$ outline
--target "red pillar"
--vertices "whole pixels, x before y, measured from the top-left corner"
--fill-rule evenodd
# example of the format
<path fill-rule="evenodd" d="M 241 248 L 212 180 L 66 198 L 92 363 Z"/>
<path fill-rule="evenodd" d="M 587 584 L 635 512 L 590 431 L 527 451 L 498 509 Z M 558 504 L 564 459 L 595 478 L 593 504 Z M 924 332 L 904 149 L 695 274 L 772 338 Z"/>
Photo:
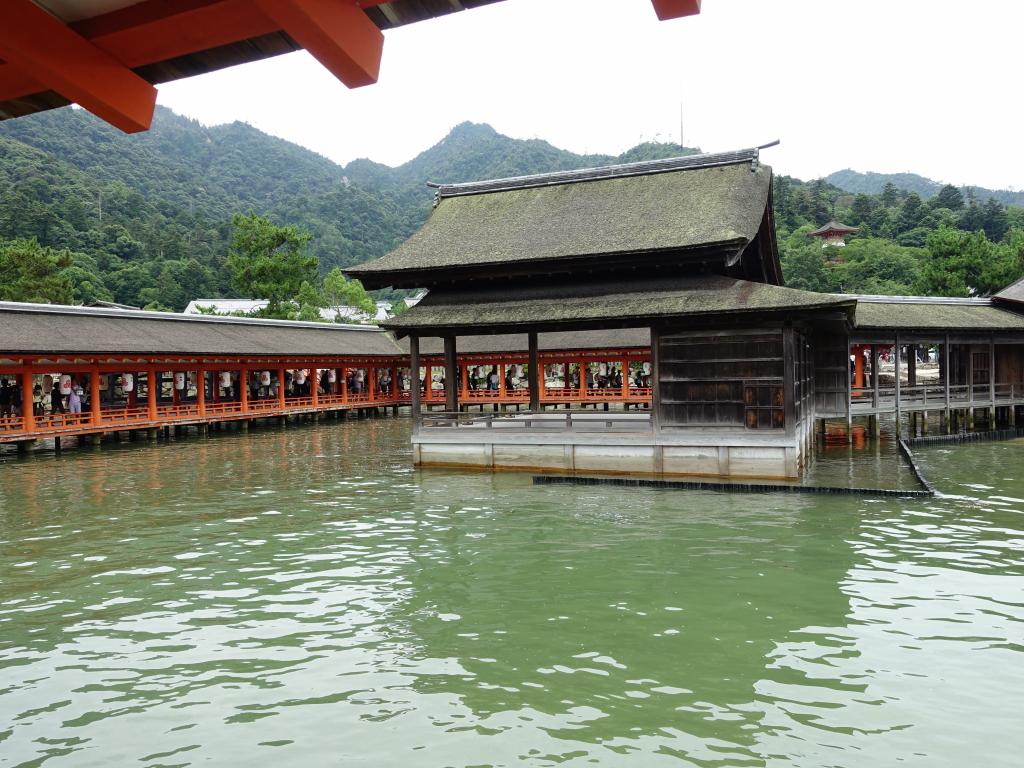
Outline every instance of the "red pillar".
<path fill-rule="evenodd" d="M 156 421 L 158 416 L 157 411 L 157 397 L 159 385 L 159 373 L 154 369 L 147 369 L 147 405 L 148 417 L 150 421 Z"/>
<path fill-rule="evenodd" d="M 372 401 L 376 400 L 377 393 L 376 392 L 376 368 L 372 363 L 367 369 L 367 379 L 368 399 Z"/>
<path fill-rule="evenodd" d="M 348 368 L 344 366 L 341 369 L 341 379 L 339 383 L 342 396 L 342 402 L 348 402 L 348 393 L 347 378 Z"/>
<path fill-rule="evenodd" d="M 90 381 L 90 409 L 91 415 L 90 420 L 93 425 L 98 425 L 101 423 L 100 382 L 99 380 L 100 376 L 98 366 L 92 366 L 89 371 Z"/>
<path fill-rule="evenodd" d="M 249 408 L 249 377 L 250 373 L 248 368 L 243 366 L 239 372 L 239 382 L 238 386 L 239 392 L 240 408 L 243 413 L 248 412 Z"/>
<path fill-rule="evenodd" d="M 22 427 L 23 431 L 28 432 L 33 431 L 35 427 L 35 419 L 33 397 L 33 376 L 31 371 L 26 371 L 21 374 L 22 403 L 21 405 L 22 415 Z"/>
<path fill-rule="evenodd" d="M 319 404 L 319 369 L 315 368 L 310 368 L 311 377 L 310 384 L 310 388 L 312 399 L 312 403 L 313 407 L 317 407 Z"/>
<path fill-rule="evenodd" d="M 199 368 L 196 373 L 197 399 L 198 414 L 202 417 L 206 415 L 206 402 L 205 369 Z"/>

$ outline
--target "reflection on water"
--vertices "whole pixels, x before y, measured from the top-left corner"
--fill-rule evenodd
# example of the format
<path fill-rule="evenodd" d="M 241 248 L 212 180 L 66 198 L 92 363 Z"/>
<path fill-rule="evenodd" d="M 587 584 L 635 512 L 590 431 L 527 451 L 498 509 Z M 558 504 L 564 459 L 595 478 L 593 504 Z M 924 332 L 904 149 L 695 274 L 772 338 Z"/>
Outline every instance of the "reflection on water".
<path fill-rule="evenodd" d="M 1024 480 L 1024 442 L 924 449 L 920 463 L 947 496 L 926 502 L 836 497 L 740 496 L 602 487 L 532 486 L 528 476 L 411 471 L 405 420 L 371 420 L 67 454 L 0 465 L 0 765 L 223 765 L 258 764 L 404 766 L 597 765 L 803 766 L 1018 765 L 1024 742 L 1018 715 L 1024 705 Z M 857 473 L 891 473 L 880 454 Z M 837 455 L 821 465 L 849 471 Z"/>

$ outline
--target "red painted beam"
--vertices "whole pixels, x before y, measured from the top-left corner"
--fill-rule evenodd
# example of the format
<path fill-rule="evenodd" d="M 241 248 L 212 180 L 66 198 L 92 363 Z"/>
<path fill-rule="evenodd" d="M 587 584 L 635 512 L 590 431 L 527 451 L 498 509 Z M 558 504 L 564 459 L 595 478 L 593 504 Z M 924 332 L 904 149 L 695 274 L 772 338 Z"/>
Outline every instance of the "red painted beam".
<path fill-rule="evenodd" d="M 336 0 L 254 0 L 256 5 L 343 83 L 352 88 L 375 83 L 378 78 L 383 46 L 383 34 L 355 3 Z"/>
<path fill-rule="evenodd" d="M 41 84 L 44 90 L 53 90 L 125 132 L 138 132 L 149 128 L 156 102 L 156 89 L 108 53 L 98 48 L 29 0 L 6 0 L 0 8 L 0 57 Z"/>
<path fill-rule="evenodd" d="M 651 0 L 659 20 L 666 20 L 699 14 L 701 7 L 701 0 Z"/>

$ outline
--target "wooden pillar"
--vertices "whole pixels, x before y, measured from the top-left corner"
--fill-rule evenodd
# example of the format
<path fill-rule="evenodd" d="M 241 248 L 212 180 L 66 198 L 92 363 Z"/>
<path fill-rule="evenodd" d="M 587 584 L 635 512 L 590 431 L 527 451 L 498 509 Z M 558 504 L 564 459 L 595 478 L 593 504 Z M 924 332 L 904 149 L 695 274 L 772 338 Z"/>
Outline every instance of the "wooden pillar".
<path fill-rule="evenodd" d="M 279 408 L 284 409 L 286 404 L 285 383 L 285 370 L 282 366 L 277 369 L 278 383 L 278 394 L 277 399 Z"/>
<path fill-rule="evenodd" d="M 865 377 L 863 351 L 861 345 L 853 345 L 854 355 L 854 386 L 860 389 L 864 387 Z"/>
<path fill-rule="evenodd" d="M 341 374 L 339 385 L 342 398 L 342 402 L 348 402 L 348 398 L 349 394 L 348 390 L 347 377 L 348 370 L 347 366 L 343 366 L 340 370 Z"/>
<path fill-rule="evenodd" d="M 990 430 L 995 429 L 996 413 L 996 382 L 995 378 L 996 372 L 996 366 L 995 351 L 996 349 L 994 337 L 990 337 L 989 348 L 989 423 L 988 427 Z"/>
<path fill-rule="evenodd" d="M 951 375 L 950 360 L 950 339 L 949 334 L 945 334 L 942 357 L 943 365 L 944 395 L 944 431 L 947 435 L 950 431 L 951 422 L 950 399 L 950 379 Z"/>
<path fill-rule="evenodd" d="M 240 408 L 243 413 L 248 412 L 249 408 L 249 377 L 250 373 L 248 367 L 242 366 L 239 372 L 239 390 Z"/>
<path fill-rule="evenodd" d="M 652 431 L 656 434 L 660 431 L 660 402 L 661 398 L 660 389 L 660 372 L 659 368 L 660 354 L 660 330 L 653 325 L 650 330 L 651 346 L 651 389 L 652 393 L 651 414 Z M 660 457 L 662 448 L 656 448 Z"/>
<path fill-rule="evenodd" d="M 879 406 L 879 372 L 880 354 L 877 344 L 871 344 L 871 355 L 872 359 L 871 368 L 872 394 L 872 402 L 873 408 L 877 410 Z"/>
<path fill-rule="evenodd" d="M 852 425 L 852 404 L 853 400 L 852 383 L 849 370 L 849 364 L 852 348 L 849 342 L 849 336 L 847 336 L 847 344 L 846 355 L 844 359 L 844 367 L 845 373 L 844 377 L 846 384 L 846 440 L 847 444 L 852 444 L 853 440 Z M 787 365 L 785 358 L 785 342 L 784 345 L 784 365 Z M 786 396 L 784 391 L 784 397 Z"/>
<path fill-rule="evenodd" d="M 34 431 L 35 425 L 35 418 L 33 396 L 33 375 L 31 371 L 24 371 L 21 375 L 21 385 L 22 401 L 21 405 L 22 415 L 22 430 L 26 432 Z"/>
<path fill-rule="evenodd" d="M 100 425 L 102 420 L 101 413 L 101 401 L 100 376 L 98 366 L 93 365 L 89 370 L 90 384 L 90 409 L 91 415 L 90 420 L 93 425 Z"/>
<path fill-rule="evenodd" d="M 898 332 L 895 336 L 894 355 L 895 405 L 895 412 L 896 434 L 898 439 L 902 435 L 901 418 L 901 406 L 900 399 L 901 395 L 900 366 L 901 348 Z"/>
<path fill-rule="evenodd" d="M 579 394 L 581 398 L 585 396 L 586 392 L 586 361 L 581 357 L 578 361 L 579 387 Z"/>
<path fill-rule="evenodd" d="M 213 403 L 218 403 L 220 400 L 220 386 L 219 382 L 220 374 L 220 370 L 210 370 L 210 383 L 211 399 Z"/>
<path fill-rule="evenodd" d="M 911 344 L 907 346 L 908 359 L 907 363 L 908 377 L 908 386 L 916 386 L 916 364 L 917 344 Z"/>
<path fill-rule="evenodd" d="M 419 431 L 420 423 L 421 402 L 420 397 L 420 369 L 419 336 L 410 336 L 409 340 L 410 352 L 410 397 L 414 434 Z"/>
<path fill-rule="evenodd" d="M 459 398 L 464 400 L 468 399 L 468 393 L 469 389 L 468 385 L 469 365 L 464 361 L 461 367 L 460 390 Z"/>
<path fill-rule="evenodd" d="M 365 381 L 367 389 L 368 400 L 373 401 L 377 399 L 376 386 L 376 366 L 371 362 L 367 368 L 366 377 Z"/>
<path fill-rule="evenodd" d="M 786 434 L 790 436 L 795 435 L 798 417 L 796 405 L 796 389 L 795 376 L 796 356 L 795 335 L 792 327 L 784 327 L 783 332 L 783 382 L 784 404 L 784 426 Z"/>
<path fill-rule="evenodd" d="M 622 380 L 621 391 L 621 396 L 624 402 L 627 400 L 629 391 L 629 362 L 627 357 L 621 361 Z"/>
<path fill-rule="evenodd" d="M 200 367 L 196 372 L 197 403 L 198 415 L 203 418 L 206 414 L 206 371 Z"/>
<path fill-rule="evenodd" d="M 457 368 L 457 345 L 455 336 L 447 336 L 443 338 L 445 379 L 445 409 L 450 412 L 457 412 L 459 408 L 458 392 L 459 388 L 459 378 Z"/>
<path fill-rule="evenodd" d="M 157 406 L 157 397 L 160 384 L 160 372 L 151 368 L 147 370 L 147 403 L 148 419 L 151 421 L 156 421 L 158 417 Z"/>
<path fill-rule="evenodd" d="M 498 367 L 499 373 L 499 400 L 504 401 L 507 393 L 505 372 L 506 366 L 505 362 L 501 362 Z"/>
<path fill-rule="evenodd" d="M 529 390 L 529 408 L 531 412 L 539 412 L 540 408 L 540 389 L 542 378 L 540 374 L 538 343 L 538 337 L 536 331 L 532 331 L 528 333 L 529 374 L 528 372 Z"/>
<path fill-rule="evenodd" d="M 314 367 L 310 369 L 311 373 L 310 388 L 313 407 L 318 407 L 319 403 L 319 369 Z"/>

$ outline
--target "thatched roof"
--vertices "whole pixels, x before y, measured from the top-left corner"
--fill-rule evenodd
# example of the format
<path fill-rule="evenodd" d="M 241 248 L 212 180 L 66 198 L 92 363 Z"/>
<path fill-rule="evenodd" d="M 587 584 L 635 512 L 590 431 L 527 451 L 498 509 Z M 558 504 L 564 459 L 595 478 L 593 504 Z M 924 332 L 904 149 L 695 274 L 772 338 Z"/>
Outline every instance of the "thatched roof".
<path fill-rule="evenodd" d="M 422 228 L 399 247 L 382 258 L 345 270 L 371 288 L 389 285 L 433 285 L 444 280 L 462 280 L 485 275 L 538 274 L 589 269 L 612 262 L 629 266 L 657 254 L 664 263 L 677 264 L 697 260 L 732 266 L 756 235 L 769 212 L 771 170 L 757 161 L 757 149 L 733 153 L 697 156 L 595 169 L 440 187 L 438 205 Z M 770 258 L 778 261 L 773 247 Z"/>
<path fill-rule="evenodd" d="M 1008 286 L 994 295 L 993 298 L 997 303 L 1005 302 L 1020 305 L 1024 305 L 1024 277 L 1022 279 Z"/>
<path fill-rule="evenodd" d="M 391 335 L 373 326 L 356 326 L 226 317 L 183 315 L 167 313 L 0 302 L 0 354 L 172 354 L 274 356 L 311 355 L 396 356 L 404 354 Z"/>
<path fill-rule="evenodd" d="M 922 297 L 858 297 L 854 326 L 859 329 L 916 330 L 940 330 L 1019 331 L 1024 330 L 1024 315 L 995 306 L 988 299 L 949 299 Z"/>
<path fill-rule="evenodd" d="M 856 300 L 850 297 L 816 293 L 716 275 L 704 275 L 650 280 L 550 284 L 520 287 L 511 293 L 503 286 L 474 290 L 433 291 L 414 307 L 383 324 L 403 334 L 462 333 L 469 335 L 532 329 L 539 330 L 634 327 L 661 320 L 718 315 L 735 315 L 852 307 Z"/>

